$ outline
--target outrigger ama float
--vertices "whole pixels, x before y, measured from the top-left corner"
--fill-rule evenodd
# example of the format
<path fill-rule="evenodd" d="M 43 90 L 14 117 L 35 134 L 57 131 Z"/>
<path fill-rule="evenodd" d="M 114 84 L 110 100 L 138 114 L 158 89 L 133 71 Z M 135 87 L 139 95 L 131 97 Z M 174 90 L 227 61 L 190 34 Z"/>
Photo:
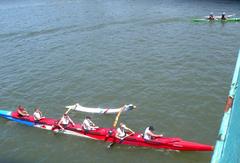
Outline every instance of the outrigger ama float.
<path fill-rule="evenodd" d="M 93 108 L 81 106 L 79 103 L 77 103 L 74 105 L 66 106 L 67 110 L 68 109 L 84 112 L 91 113 L 106 114 L 116 114 L 122 110 L 123 112 L 131 110 L 136 109 L 136 106 L 132 105 L 133 104 L 124 105 L 123 107 L 117 108 Z"/>
<path fill-rule="evenodd" d="M 164 149 L 184 151 L 213 151 L 213 146 L 208 145 L 190 141 L 187 141 L 177 137 L 167 137 L 155 138 L 154 140 L 148 141 L 143 138 L 142 134 L 137 132 L 133 134 L 129 135 L 129 136 L 122 140 L 115 137 L 116 131 L 115 127 L 109 128 L 98 128 L 94 130 L 87 131 L 83 129 L 82 124 L 78 123 L 73 126 L 69 124 L 64 130 L 59 130 L 56 126 L 58 120 L 50 118 L 44 118 L 38 121 L 34 121 L 34 116 L 30 115 L 26 117 L 20 117 L 16 111 L 12 111 L 0 110 L 0 117 L 23 124 L 29 126 L 47 130 L 55 130 L 56 128 L 60 133 L 78 136 L 95 140 L 99 140 L 112 143 L 122 144 L 130 146 L 136 146 L 153 148 L 158 149 Z"/>

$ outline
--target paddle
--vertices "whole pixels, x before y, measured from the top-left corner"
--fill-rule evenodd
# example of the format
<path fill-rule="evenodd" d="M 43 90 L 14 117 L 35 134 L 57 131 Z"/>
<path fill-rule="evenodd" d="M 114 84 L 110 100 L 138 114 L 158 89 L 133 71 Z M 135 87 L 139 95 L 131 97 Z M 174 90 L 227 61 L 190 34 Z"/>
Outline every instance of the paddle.
<path fill-rule="evenodd" d="M 116 128 L 116 126 L 118 122 L 120 116 L 124 108 L 124 106 L 123 106 L 118 113 L 113 124 L 113 128 Z"/>
<path fill-rule="evenodd" d="M 73 108 L 71 108 L 67 109 L 67 111 L 63 114 L 68 114 L 68 112 Z"/>
<path fill-rule="evenodd" d="M 130 133 L 132 134 L 127 135 L 120 140 L 119 143 L 120 144 L 128 137 L 136 133 L 134 132 Z M 113 142 L 111 143 L 106 147 L 109 149 L 111 149 L 113 145 L 114 146 L 116 143 L 117 142 Z"/>
<path fill-rule="evenodd" d="M 235 16 L 237 14 L 233 14 L 231 15 L 227 15 L 227 19 L 228 18 Z"/>
<path fill-rule="evenodd" d="M 113 124 L 113 128 L 117 128 L 116 127 L 117 124 L 122 111 L 123 111 L 124 107 L 125 106 L 123 106 L 118 113 L 115 119 Z M 115 143 L 116 142 L 111 142 L 113 143 L 110 143 L 107 147 L 109 150 Z"/>

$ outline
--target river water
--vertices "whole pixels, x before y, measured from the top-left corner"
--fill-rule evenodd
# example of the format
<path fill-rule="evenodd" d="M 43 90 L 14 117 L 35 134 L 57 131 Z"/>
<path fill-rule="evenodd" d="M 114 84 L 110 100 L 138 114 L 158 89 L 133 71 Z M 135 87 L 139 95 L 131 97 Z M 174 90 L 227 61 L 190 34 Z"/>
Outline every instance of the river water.
<path fill-rule="evenodd" d="M 1 0 L 0 6 L 0 107 L 14 110 L 17 105 L 22 104 L 32 113 L 35 106 L 40 106 L 45 116 L 59 118 L 65 110 L 63 106 L 78 103 L 84 106 L 95 107 L 118 107 L 124 104 L 131 103 L 135 104 L 138 109 L 122 115 L 120 121 L 124 122 L 135 131 L 143 131 L 146 126 L 151 125 L 155 126 L 157 132 L 169 136 L 178 136 L 186 139 L 214 145 L 216 140 L 226 98 L 230 85 L 238 50 L 240 46 L 240 23 L 192 23 L 191 19 L 208 15 L 211 11 L 218 15 L 223 11 L 240 17 L 240 2 L 223 0 L 210 1 L 184 0 L 124 0 L 120 1 L 100 0 Z M 130 162 L 201 163 L 210 161 L 212 152 L 181 152 L 138 148 L 117 145 L 110 151 L 106 149 L 107 144 L 73 136 L 61 135 L 55 135 L 50 132 L 28 127 L 0 119 L 0 162 L 74 162 Z M 99 126 L 110 127 L 115 117 L 110 115 L 91 115 L 93 119 Z M 81 122 L 86 114 L 82 113 L 71 112 L 70 116 L 76 121 Z"/>

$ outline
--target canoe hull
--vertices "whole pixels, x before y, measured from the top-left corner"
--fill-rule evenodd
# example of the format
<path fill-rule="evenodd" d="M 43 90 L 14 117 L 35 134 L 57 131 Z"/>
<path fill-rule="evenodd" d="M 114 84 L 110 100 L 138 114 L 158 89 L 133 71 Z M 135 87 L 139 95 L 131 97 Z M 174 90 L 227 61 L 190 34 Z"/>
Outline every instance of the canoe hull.
<path fill-rule="evenodd" d="M 239 22 L 240 20 L 240 18 L 229 18 L 225 20 L 217 19 L 213 20 L 205 19 L 194 19 L 191 21 L 196 22 Z"/>
<path fill-rule="evenodd" d="M 6 111 L 0 110 L 0 116 L 9 120 L 13 121 L 29 126 L 43 129 L 47 130 L 51 130 L 55 132 L 59 132 L 65 134 L 73 135 L 85 138 L 87 138 L 95 140 L 99 140 L 112 143 L 113 142 L 120 144 L 131 146 L 136 146 L 153 148 L 158 149 L 164 149 L 184 151 L 212 151 L 213 147 L 212 146 L 195 142 L 182 140 L 181 138 L 175 137 L 167 137 L 157 138 L 151 141 L 148 141 L 144 140 L 141 133 L 136 133 L 132 135 L 129 136 L 122 141 L 119 139 L 115 137 L 116 131 L 116 129 L 112 128 L 99 128 L 95 130 L 87 131 L 86 131 L 82 128 L 81 124 L 76 124 L 74 127 L 70 125 L 64 130 L 63 131 L 59 130 L 60 129 L 56 127 L 57 120 L 50 118 L 45 118 L 37 122 L 34 121 L 32 116 L 31 116 L 24 118 L 20 118 L 17 114 L 16 112 Z"/>

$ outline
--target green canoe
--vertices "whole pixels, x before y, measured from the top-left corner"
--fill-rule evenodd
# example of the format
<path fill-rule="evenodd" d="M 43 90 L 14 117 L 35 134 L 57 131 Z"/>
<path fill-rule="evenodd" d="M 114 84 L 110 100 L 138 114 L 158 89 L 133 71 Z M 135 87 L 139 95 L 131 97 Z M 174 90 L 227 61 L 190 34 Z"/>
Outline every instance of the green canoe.
<path fill-rule="evenodd" d="M 227 18 L 226 20 L 218 19 L 213 20 L 205 19 L 194 19 L 191 21 L 196 22 L 236 22 L 240 21 L 240 18 Z"/>

